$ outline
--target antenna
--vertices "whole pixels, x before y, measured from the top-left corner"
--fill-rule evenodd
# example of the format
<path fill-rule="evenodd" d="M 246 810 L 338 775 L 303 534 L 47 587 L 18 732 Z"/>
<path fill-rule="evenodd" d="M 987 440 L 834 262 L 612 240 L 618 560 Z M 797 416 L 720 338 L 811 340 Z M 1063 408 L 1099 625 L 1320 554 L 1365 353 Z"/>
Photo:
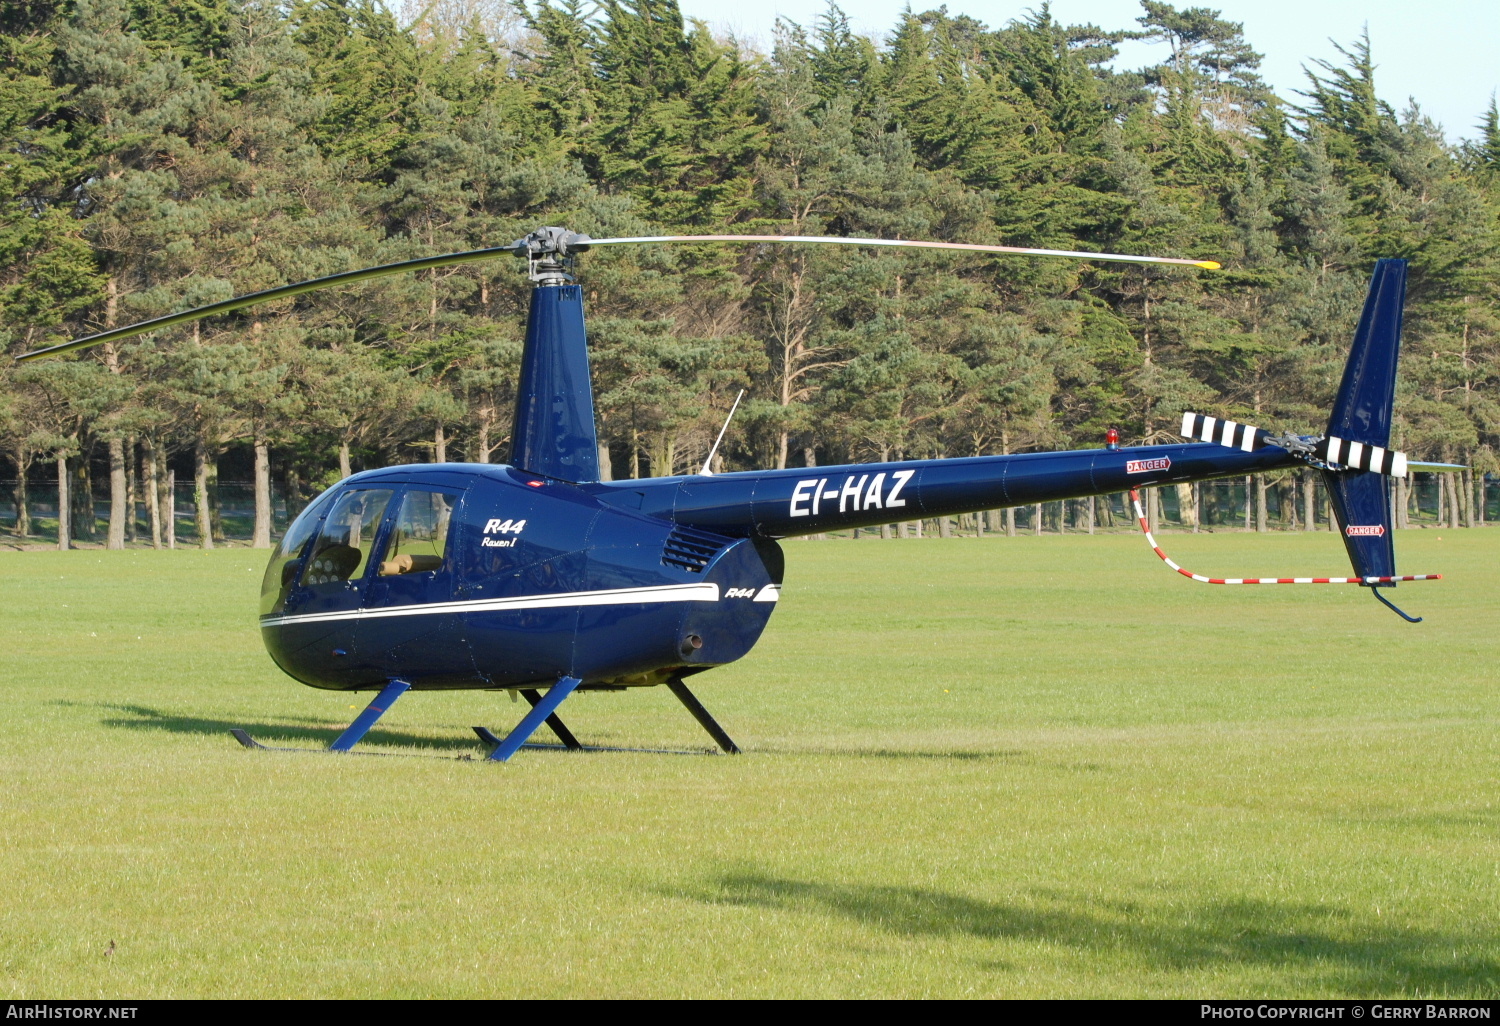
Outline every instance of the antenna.
<path fill-rule="evenodd" d="M 710 465 L 713 458 L 736 411 L 740 401 L 746 390 L 741 389 L 716 439 L 707 456 L 700 472 L 700 476 L 712 476 Z"/>

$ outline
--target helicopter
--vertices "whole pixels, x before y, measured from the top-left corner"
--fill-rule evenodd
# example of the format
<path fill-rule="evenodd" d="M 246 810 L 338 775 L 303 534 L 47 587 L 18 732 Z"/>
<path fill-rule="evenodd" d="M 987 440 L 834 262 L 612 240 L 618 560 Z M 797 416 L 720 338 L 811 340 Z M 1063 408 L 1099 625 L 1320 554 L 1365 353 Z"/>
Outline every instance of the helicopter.
<path fill-rule="evenodd" d="M 558 227 L 544 227 L 507 245 L 405 261 L 295 283 L 118 328 L 22 355 L 21 360 L 41 359 L 320 289 L 382 276 L 518 255 L 532 280 L 509 464 L 408 464 L 356 473 L 321 494 L 296 517 L 270 559 L 262 584 L 259 626 L 271 659 L 294 680 L 322 690 L 378 692 L 328 750 L 349 752 L 406 690 L 507 690 L 526 698 L 530 710 L 504 737 L 475 726 L 492 762 L 510 760 L 545 722 L 568 750 L 584 748 L 557 713 L 572 693 L 666 685 L 726 754 L 741 750 L 684 682 L 692 676 L 745 657 L 761 636 L 780 597 L 785 567 L 781 538 L 1299 467 L 1319 470 L 1356 576 L 1278 581 L 1357 584 L 1411 622 L 1381 591 L 1435 575 L 1396 575 L 1389 481 L 1415 470 L 1453 469 L 1447 464 L 1418 463 L 1389 447 L 1406 278 L 1405 260 L 1378 261 L 1325 435 L 1301 437 L 1186 412 L 1177 444 L 1121 447 L 1113 430 L 1104 448 L 723 473 L 701 473 L 646 479 L 601 481 L 582 292 L 571 274 L 576 256 L 597 247 L 693 242 L 891 246 L 1218 268 L 1216 261 L 912 240 L 752 235 L 659 236 L 597 239 Z M 246 748 L 264 748 L 241 729 L 234 736 Z"/>

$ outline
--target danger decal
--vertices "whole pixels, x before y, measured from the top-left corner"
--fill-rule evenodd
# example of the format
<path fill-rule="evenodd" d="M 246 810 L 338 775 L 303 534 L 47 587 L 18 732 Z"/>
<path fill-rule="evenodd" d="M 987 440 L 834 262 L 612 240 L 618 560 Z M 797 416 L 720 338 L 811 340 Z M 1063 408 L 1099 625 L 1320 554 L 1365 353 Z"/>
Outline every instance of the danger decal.
<path fill-rule="evenodd" d="M 1378 537 L 1383 536 L 1385 532 L 1385 528 L 1383 524 L 1371 525 L 1354 525 L 1350 524 L 1345 529 L 1346 535 L 1350 537 Z"/>
<path fill-rule="evenodd" d="M 1126 461 L 1126 474 L 1136 474 L 1169 470 L 1172 461 L 1167 457 L 1159 457 L 1150 459 Z"/>

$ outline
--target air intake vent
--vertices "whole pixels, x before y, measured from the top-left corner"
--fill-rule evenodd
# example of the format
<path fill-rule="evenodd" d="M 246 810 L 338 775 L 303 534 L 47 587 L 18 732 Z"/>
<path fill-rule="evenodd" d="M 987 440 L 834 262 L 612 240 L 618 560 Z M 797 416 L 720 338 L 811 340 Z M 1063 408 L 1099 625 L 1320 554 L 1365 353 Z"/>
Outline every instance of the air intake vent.
<path fill-rule="evenodd" d="M 671 532 L 664 546 L 662 563 L 700 574 L 728 540 L 720 536 L 679 526 Z"/>

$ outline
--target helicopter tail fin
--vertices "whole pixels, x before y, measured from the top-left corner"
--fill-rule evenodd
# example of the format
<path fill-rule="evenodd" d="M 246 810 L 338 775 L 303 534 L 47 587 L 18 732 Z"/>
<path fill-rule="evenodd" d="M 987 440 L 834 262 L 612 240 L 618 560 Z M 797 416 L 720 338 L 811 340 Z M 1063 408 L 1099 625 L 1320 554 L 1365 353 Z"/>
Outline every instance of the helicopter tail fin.
<path fill-rule="evenodd" d="M 1375 472 L 1325 471 L 1321 473 L 1330 498 L 1330 507 L 1356 575 L 1363 578 L 1396 577 L 1390 479 Z M 1395 582 L 1383 582 L 1369 586 L 1393 587 Z"/>
<path fill-rule="evenodd" d="M 1360 463 L 1361 453 L 1390 451 L 1389 447 L 1405 293 L 1407 261 L 1386 258 L 1376 263 L 1364 306 L 1326 432 L 1330 443 L 1329 462 L 1352 467 Z M 1330 496 L 1332 511 L 1356 574 L 1363 578 L 1396 576 L 1390 478 L 1373 468 L 1366 470 L 1323 471 L 1322 476 Z"/>

